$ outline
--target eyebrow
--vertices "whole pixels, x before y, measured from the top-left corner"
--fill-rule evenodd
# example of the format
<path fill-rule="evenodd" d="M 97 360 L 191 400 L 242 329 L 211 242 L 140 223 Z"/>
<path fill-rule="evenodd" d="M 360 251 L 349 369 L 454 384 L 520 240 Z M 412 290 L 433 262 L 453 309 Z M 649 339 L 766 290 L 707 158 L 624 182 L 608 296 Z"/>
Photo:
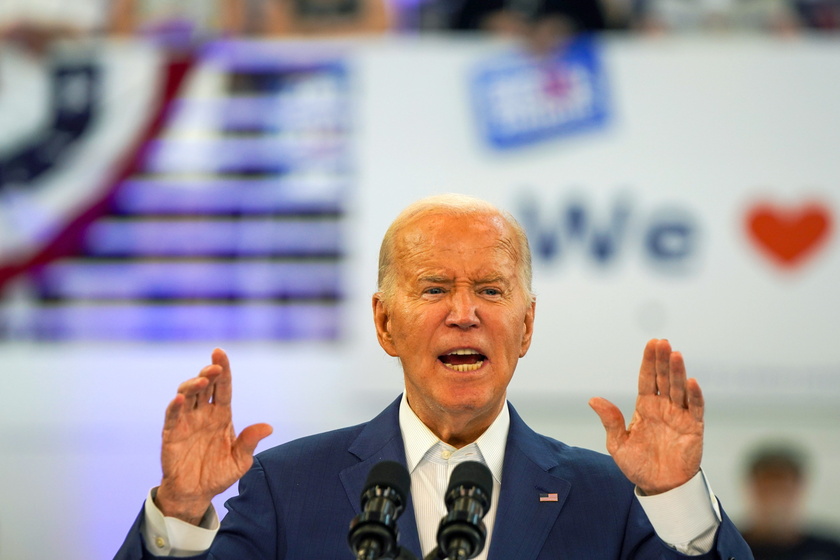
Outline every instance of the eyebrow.
<path fill-rule="evenodd" d="M 488 277 L 481 279 L 476 283 L 480 284 L 504 284 L 506 285 L 510 282 L 505 277 L 500 275 L 495 275 L 497 276 Z"/>
<path fill-rule="evenodd" d="M 450 278 L 444 276 L 438 275 L 426 275 L 418 278 L 418 281 L 422 283 L 448 283 L 452 281 Z"/>

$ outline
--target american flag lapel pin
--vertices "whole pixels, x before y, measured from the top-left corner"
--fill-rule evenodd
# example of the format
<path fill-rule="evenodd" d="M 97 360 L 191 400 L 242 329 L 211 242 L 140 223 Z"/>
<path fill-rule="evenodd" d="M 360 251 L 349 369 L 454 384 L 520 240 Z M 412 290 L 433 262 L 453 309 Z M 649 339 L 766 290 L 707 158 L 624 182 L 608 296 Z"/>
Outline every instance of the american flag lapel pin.
<path fill-rule="evenodd" d="M 558 493 L 551 493 L 539 492 L 539 502 L 558 502 Z"/>

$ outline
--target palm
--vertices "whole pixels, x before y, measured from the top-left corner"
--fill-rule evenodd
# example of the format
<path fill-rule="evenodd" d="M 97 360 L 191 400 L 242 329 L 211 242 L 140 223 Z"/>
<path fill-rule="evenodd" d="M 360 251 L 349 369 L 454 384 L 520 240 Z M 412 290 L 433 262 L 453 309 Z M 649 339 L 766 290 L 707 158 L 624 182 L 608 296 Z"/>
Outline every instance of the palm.
<path fill-rule="evenodd" d="M 211 410 L 179 418 L 174 425 L 164 429 L 162 459 L 163 472 L 174 480 L 182 481 L 183 490 L 196 493 L 215 495 L 223 491 L 239 478 L 250 465 L 250 457 L 244 458 L 234 456 L 232 446 L 236 438 L 229 414 L 225 415 L 220 409 L 205 407 Z"/>
<path fill-rule="evenodd" d="M 647 345 L 639 379 L 639 392 L 633 417 L 625 429 L 623 414 L 611 403 L 598 397 L 589 402 L 601 418 L 607 432 L 607 449 L 625 475 L 645 493 L 654 494 L 672 489 L 685 483 L 698 472 L 702 456 L 703 436 L 703 397 L 696 380 L 686 378 L 682 356 L 672 351 L 667 341 L 652 340 Z"/>

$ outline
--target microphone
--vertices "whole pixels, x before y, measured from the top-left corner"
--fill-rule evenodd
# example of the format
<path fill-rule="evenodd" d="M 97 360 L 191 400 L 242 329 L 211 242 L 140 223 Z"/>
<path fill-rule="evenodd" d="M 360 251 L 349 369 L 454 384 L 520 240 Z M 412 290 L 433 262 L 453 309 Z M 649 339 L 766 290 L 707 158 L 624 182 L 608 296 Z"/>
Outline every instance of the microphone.
<path fill-rule="evenodd" d="M 491 472 L 484 464 L 474 461 L 467 461 L 459 464 L 453 470 L 445 498 L 448 513 L 441 521 L 437 535 L 440 557 L 452 560 L 466 560 L 474 558 L 482 551 L 485 545 L 487 533 L 482 519 L 490 507 L 493 485 Z"/>
<path fill-rule="evenodd" d="M 404 509 L 410 489 L 410 475 L 402 464 L 391 461 L 377 463 L 370 471 L 361 498 L 362 513 L 358 515 L 351 521 L 348 536 L 348 544 L 358 560 L 378 560 L 382 558 L 392 558 L 399 552 L 397 548 L 398 530 L 396 523 L 397 519 Z"/>

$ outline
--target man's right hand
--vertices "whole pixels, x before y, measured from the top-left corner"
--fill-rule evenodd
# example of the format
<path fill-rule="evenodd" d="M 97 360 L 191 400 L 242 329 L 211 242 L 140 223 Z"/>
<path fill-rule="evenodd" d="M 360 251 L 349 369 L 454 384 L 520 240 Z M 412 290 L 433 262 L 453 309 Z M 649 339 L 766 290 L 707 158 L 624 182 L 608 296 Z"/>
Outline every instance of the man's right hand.
<path fill-rule="evenodd" d="M 271 434 L 272 428 L 267 424 L 255 424 L 244 429 L 237 438 L 232 422 L 231 405 L 232 379 L 228 358 L 224 351 L 217 348 L 212 353 L 212 364 L 203 368 L 198 376 L 181 384 L 175 397 L 167 408 L 163 431 L 161 456 L 163 479 L 155 497 L 155 503 L 165 516 L 175 517 L 197 526 L 209 507 L 213 497 L 224 491 L 245 474 L 252 464 L 254 451 L 259 441 Z"/>

